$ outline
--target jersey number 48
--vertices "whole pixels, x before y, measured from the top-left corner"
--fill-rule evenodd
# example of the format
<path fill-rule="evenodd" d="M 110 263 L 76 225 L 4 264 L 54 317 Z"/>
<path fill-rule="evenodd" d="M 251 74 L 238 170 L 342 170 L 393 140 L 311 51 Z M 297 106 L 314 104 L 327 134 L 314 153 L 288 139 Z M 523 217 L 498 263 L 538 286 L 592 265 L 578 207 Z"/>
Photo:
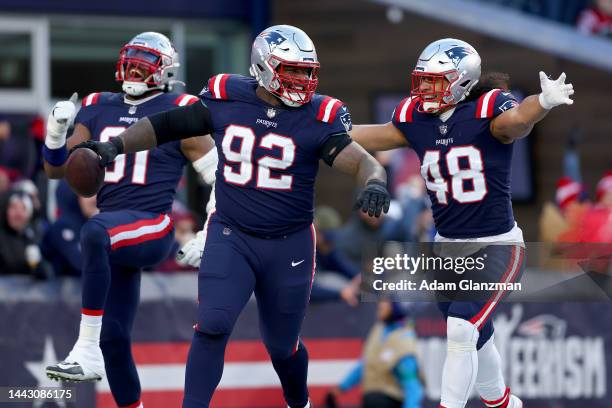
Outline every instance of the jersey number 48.
<path fill-rule="evenodd" d="M 487 192 L 482 157 L 480 150 L 473 146 L 452 147 L 445 155 L 445 164 L 450 180 L 450 193 L 453 199 L 462 204 L 471 203 L 480 201 L 486 196 Z M 449 183 L 442 175 L 440 169 L 441 155 L 441 151 L 426 151 L 421 168 L 421 174 L 425 181 L 428 189 L 435 193 L 438 204 L 448 205 Z M 459 162 L 461 158 L 466 158 L 468 165 L 466 168 L 461 168 Z M 471 181 L 471 189 L 465 188 L 464 181 Z"/>

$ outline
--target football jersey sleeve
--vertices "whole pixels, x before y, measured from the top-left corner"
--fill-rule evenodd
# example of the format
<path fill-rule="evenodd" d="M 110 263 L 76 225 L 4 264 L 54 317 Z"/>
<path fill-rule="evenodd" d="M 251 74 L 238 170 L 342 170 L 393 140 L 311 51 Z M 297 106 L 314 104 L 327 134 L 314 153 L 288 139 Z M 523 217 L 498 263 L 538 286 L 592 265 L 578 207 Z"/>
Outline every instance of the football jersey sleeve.
<path fill-rule="evenodd" d="M 315 105 L 316 120 L 324 127 L 318 136 L 318 145 L 321 147 L 334 135 L 342 133 L 348 133 L 352 128 L 352 121 L 350 113 L 347 106 L 340 100 L 330 97 L 322 97 L 318 104 Z"/>
<path fill-rule="evenodd" d="M 92 131 L 93 126 L 93 122 L 96 116 L 99 111 L 99 104 L 101 93 L 92 93 L 83 99 L 81 108 L 75 118 L 74 123 L 77 124 L 81 124 L 87 128 Z"/>
<path fill-rule="evenodd" d="M 205 86 L 199 94 L 200 98 L 212 100 L 250 100 L 257 84 L 257 82 L 252 78 L 234 74 L 219 74 L 210 78 Z"/>
<path fill-rule="evenodd" d="M 414 111 L 416 108 L 417 99 L 415 98 L 408 97 L 399 102 L 399 103 L 393 111 L 391 121 L 394 126 L 399 130 L 400 130 L 409 143 L 411 142 L 409 138 L 409 128 L 413 121 L 414 115 Z"/>
<path fill-rule="evenodd" d="M 486 118 L 491 119 L 510 109 L 514 108 L 518 103 L 516 99 L 510 92 L 506 92 L 499 89 L 493 89 L 480 96 L 476 105 L 476 117 L 482 119 Z"/>

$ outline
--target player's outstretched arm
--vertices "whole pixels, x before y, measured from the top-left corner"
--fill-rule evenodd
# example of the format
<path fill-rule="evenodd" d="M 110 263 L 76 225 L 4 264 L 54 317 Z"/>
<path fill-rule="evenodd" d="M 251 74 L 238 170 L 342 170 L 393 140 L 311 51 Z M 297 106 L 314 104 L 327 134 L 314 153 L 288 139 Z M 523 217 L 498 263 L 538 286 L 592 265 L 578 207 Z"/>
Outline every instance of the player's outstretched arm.
<path fill-rule="evenodd" d="M 52 179 L 58 179 L 64 177 L 64 167 L 68 154 L 69 149 L 80 143 L 84 142 L 90 139 L 91 135 L 88 129 L 80 123 L 76 125 L 71 136 L 67 139 L 67 132 L 76 115 L 76 102 L 79 96 L 75 92 L 69 100 L 57 102 L 49 114 L 47 121 L 47 128 L 43 150 L 44 164 L 44 170 L 48 177 Z"/>
<path fill-rule="evenodd" d="M 506 111 L 491 121 L 490 129 L 493 136 L 504 143 L 510 143 L 517 139 L 527 136 L 531 131 L 536 123 L 543 119 L 552 108 L 564 104 L 569 105 L 573 104 L 573 100 L 569 97 L 574 94 L 573 84 L 565 84 L 566 74 L 562 73 L 557 80 L 550 80 L 543 71 L 539 72 L 542 91 L 539 95 L 532 95 L 526 98 L 516 107 Z"/>
<path fill-rule="evenodd" d="M 161 144 L 169 142 L 212 133 L 213 127 L 210 112 L 202 102 L 189 105 L 152 115 L 140 120 L 116 137 L 112 138 L 107 142 L 88 141 L 75 146 L 75 148 L 85 147 L 94 150 L 101 158 L 101 165 L 105 166 L 114 160 L 117 155 L 125 153 L 132 153 L 151 149 Z"/>
<path fill-rule="evenodd" d="M 395 127 L 391 121 L 385 124 L 369 125 L 353 125 L 352 129 L 349 133 L 352 139 L 368 151 L 371 152 L 389 150 L 396 148 L 409 146 L 408 142 L 400 130 Z"/>
<path fill-rule="evenodd" d="M 364 187 L 359 196 L 356 205 L 364 212 L 371 216 L 379 217 L 382 212 L 388 212 L 390 201 L 390 196 L 386 188 L 386 172 L 383 167 L 375 158 L 365 151 L 363 147 L 356 143 L 350 143 L 339 152 L 333 162 L 332 167 L 348 174 L 355 176 L 360 184 Z"/>
<path fill-rule="evenodd" d="M 217 152 L 214 141 L 210 135 L 189 138 L 181 141 L 181 150 L 185 157 L 191 162 L 194 169 L 202 178 L 202 179 L 206 184 L 211 185 L 215 182 L 215 176 L 218 160 Z"/>

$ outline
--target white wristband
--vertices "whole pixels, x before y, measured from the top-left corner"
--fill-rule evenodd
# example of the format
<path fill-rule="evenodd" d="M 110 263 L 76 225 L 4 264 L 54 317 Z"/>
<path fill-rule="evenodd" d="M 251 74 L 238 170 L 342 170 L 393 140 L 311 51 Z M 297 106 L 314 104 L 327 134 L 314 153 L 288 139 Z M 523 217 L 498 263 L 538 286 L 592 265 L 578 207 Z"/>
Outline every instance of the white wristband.
<path fill-rule="evenodd" d="M 548 110 L 552 109 L 555 106 L 549 105 L 549 104 L 545 102 L 545 99 L 543 93 L 540 93 L 538 97 L 538 100 L 543 109 Z"/>

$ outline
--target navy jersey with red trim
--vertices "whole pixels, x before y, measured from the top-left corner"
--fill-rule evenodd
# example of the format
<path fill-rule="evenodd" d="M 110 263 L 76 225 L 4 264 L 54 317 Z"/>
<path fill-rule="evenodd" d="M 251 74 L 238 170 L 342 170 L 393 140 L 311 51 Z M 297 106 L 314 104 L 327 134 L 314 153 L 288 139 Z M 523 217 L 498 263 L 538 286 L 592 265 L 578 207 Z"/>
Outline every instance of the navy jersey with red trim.
<path fill-rule="evenodd" d="M 216 182 L 216 216 L 250 234 L 263 237 L 280 236 L 309 226 L 313 221 L 314 186 L 323 146 L 332 134 L 344 132 L 351 128 L 350 114 L 345 106 L 337 99 L 315 94 L 309 103 L 295 108 L 267 104 L 256 95 L 257 83 L 254 79 L 238 75 L 221 74 L 211 78 L 201 95 L 202 101 L 210 109 L 214 131 L 214 137 L 219 157 Z"/>
<path fill-rule="evenodd" d="M 183 173 L 183 167 L 187 161 L 180 149 L 180 141 L 165 144 L 149 151 L 117 156 L 115 162 L 105 170 L 105 182 L 97 196 L 97 204 L 101 211 L 113 211 L 126 209 L 162 213 L 170 212 L 177 185 Z M 184 94 L 161 93 L 132 105 L 125 102 L 123 93 L 105 93 L 93 93 L 84 98 L 82 106 L 74 122 L 84 125 L 90 131 L 93 140 L 106 141 L 118 135 L 142 117 L 198 101 L 196 96 Z"/>
<path fill-rule="evenodd" d="M 491 134 L 490 125 L 493 118 L 518 104 L 511 94 L 495 89 L 472 101 L 459 103 L 448 120 L 444 122 L 436 115 L 419 112 L 417 108 L 419 100 L 407 98 L 400 102 L 393 114 L 392 122 L 404 135 L 421 160 L 421 173 L 426 182 L 436 227 L 440 235 L 449 238 L 473 238 L 497 235 L 510 231 L 515 224 L 511 201 L 511 163 L 514 144 L 502 144 Z"/>

